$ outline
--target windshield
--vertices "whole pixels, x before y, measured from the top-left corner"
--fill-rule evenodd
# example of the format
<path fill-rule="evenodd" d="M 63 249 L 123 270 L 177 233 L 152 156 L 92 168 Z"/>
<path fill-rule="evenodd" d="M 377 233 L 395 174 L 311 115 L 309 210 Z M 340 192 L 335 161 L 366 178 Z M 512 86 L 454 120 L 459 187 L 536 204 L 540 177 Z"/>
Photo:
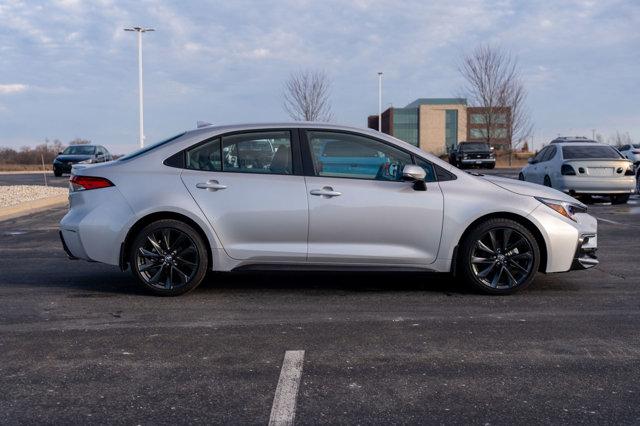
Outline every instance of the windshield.
<path fill-rule="evenodd" d="M 606 145 L 599 145 L 594 144 L 590 145 L 570 146 L 563 146 L 562 149 L 563 159 L 618 159 L 622 157 L 617 150 L 610 146 Z"/>
<path fill-rule="evenodd" d="M 462 151 L 474 152 L 477 151 L 489 151 L 490 149 L 489 145 L 486 143 L 465 143 L 459 145 L 459 149 Z"/>
<path fill-rule="evenodd" d="M 152 150 L 170 142 L 180 137 L 187 132 L 183 132 L 169 138 L 144 147 L 130 153 L 120 158 L 119 161 L 124 161 L 136 157 Z"/>
<path fill-rule="evenodd" d="M 79 145 L 75 145 L 67 147 L 62 154 L 65 155 L 93 155 L 95 152 L 95 146 Z"/>

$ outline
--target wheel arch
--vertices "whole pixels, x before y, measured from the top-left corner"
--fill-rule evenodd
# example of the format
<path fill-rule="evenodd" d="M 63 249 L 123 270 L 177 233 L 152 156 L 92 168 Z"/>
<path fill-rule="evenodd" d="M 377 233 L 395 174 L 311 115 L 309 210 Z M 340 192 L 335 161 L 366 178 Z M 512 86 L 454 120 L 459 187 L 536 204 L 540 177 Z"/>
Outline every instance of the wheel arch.
<path fill-rule="evenodd" d="M 196 230 L 205 243 L 210 270 L 213 265 L 213 258 L 211 242 L 207 235 L 202 228 L 197 222 L 185 215 L 180 213 L 168 211 L 160 211 L 151 213 L 141 218 L 130 227 L 120 248 L 119 263 L 120 270 L 124 271 L 128 268 L 130 247 L 132 243 L 139 231 L 149 224 L 159 220 L 170 219 L 177 220 L 187 224 Z"/>
<path fill-rule="evenodd" d="M 458 248 L 467 235 L 479 224 L 484 221 L 492 219 L 510 219 L 520 224 L 529 230 L 535 238 L 540 250 L 541 259 L 538 271 L 542 272 L 546 271 L 547 259 L 547 248 L 545 240 L 542 234 L 536 225 L 531 221 L 525 217 L 514 213 L 506 212 L 496 212 L 494 213 L 486 214 L 474 220 L 465 230 L 461 235 L 454 249 L 454 261 L 452 264 L 452 273 L 456 272 L 458 253 Z"/>

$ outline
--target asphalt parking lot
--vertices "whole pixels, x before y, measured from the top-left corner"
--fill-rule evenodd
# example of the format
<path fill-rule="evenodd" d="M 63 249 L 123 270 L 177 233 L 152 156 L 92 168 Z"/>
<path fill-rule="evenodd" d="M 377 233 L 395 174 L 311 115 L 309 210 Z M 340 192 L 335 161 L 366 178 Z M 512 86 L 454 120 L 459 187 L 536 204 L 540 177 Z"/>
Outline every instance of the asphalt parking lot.
<path fill-rule="evenodd" d="M 426 423 L 517 424 L 528 423 L 639 424 L 640 414 L 640 199 L 635 195 L 627 205 L 594 204 L 589 209 L 599 220 L 599 266 L 593 270 L 539 276 L 529 290 L 507 297 L 477 296 L 445 275 L 406 273 L 266 273 L 212 274 L 198 290 L 179 298 L 149 297 L 135 286 L 130 274 L 106 265 L 67 260 L 58 240 L 57 225 L 65 210 L 61 208 L 0 223 L 0 423 L 116 423 L 139 424 L 198 423 L 268 423 L 285 351 L 305 350 L 295 418 L 297 423 Z"/>
<path fill-rule="evenodd" d="M 43 173 L 10 173 L 4 174 L 0 173 L 0 186 L 17 185 L 45 185 L 45 177 Z M 51 173 L 46 173 L 46 182 L 49 186 L 66 187 L 69 185 L 69 175 L 64 175 L 60 177 L 56 177 Z"/>

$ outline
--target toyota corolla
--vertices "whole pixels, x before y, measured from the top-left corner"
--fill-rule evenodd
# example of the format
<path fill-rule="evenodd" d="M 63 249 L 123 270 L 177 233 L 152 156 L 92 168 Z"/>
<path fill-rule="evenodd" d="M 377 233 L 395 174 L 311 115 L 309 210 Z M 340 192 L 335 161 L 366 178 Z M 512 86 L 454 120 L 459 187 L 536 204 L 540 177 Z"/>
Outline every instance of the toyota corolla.
<path fill-rule="evenodd" d="M 252 125 L 211 126 L 189 131 L 144 148 L 111 163 L 95 165 L 77 171 L 70 181 L 70 209 L 60 223 L 61 243 L 70 258 L 101 262 L 132 270 L 134 276 L 148 291 L 160 295 L 178 295 L 193 289 L 202 282 L 207 271 L 232 271 L 252 269 L 411 270 L 451 273 L 485 293 L 506 294 L 528 287 L 538 272 L 553 273 L 596 266 L 597 221 L 586 213 L 587 207 L 566 194 L 547 187 L 510 179 L 470 175 L 411 145 L 376 131 L 316 123 Z"/>

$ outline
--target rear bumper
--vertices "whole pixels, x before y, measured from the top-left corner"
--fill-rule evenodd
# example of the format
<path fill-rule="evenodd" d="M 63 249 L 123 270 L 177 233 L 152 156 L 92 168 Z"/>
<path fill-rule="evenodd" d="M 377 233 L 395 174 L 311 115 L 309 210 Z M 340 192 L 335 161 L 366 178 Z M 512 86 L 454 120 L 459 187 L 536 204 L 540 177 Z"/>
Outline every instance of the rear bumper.
<path fill-rule="evenodd" d="M 77 231 L 69 229 L 62 229 L 58 232 L 61 240 L 62 246 L 69 259 L 75 260 L 79 259 L 90 260 L 87 255 L 80 239 Z"/>
<path fill-rule="evenodd" d="M 593 241 L 597 236 L 594 234 L 584 234 L 579 237 L 576 251 L 573 262 L 571 266 L 571 270 L 578 270 L 589 269 L 598 265 L 599 261 L 597 259 L 596 252 L 597 248 Z"/>
<path fill-rule="evenodd" d="M 562 176 L 557 178 L 556 182 L 553 182 L 555 188 L 563 192 L 579 194 L 630 194 L 635 191 L 636 181 L 634 176 L 607 177 L 603 178 L 590 178 L 578 176 Z"/>

